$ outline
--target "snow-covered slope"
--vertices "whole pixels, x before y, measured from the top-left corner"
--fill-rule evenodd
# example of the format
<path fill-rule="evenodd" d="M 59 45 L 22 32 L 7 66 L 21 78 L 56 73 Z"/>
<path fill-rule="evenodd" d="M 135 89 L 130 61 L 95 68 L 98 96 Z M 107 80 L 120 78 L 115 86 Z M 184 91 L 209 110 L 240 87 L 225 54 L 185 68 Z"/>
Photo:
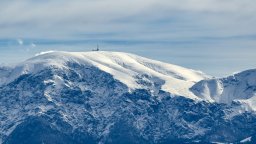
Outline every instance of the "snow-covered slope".
<path fill-rule="evenodd" d="M 102 143 L 114 144 L 119 143 L 153 144 L 164 143 L 209 143 L 213 142 L 234 143 L 250 137 L 253 142 L 256 134 L 256 111 L 245 111 L 240 108 L 245 105 L 242 100 L 231 105 L 215 103 L 224 101 L 213 95 L 223 93 L 218 89 L 225 88 L 224 82 L 229 87 L 237 86 L 227 91 L 231 92 L 237 88 L 241 89 L 241 93 L 245 90 L 248 100 L 255 96 L 250 95 L 254 90 L 254 72 L 242 73 L 234 76 L 236 80 L 232 78 L 223 79 L 213 80 L 206 80 L 207 76 L 200 72 L 130 54 L 117 52 L 85 52 L 81 53 L 67 52 L 55 52 L 43 53 L 22 63 L 11 69 L 4 69 L 0 70 L 1 79 L 4 83 L 0 85 L 0 142 L 5 144 L 28 143 L 38 144 L 45 143 L 74 143 L 79 144 L 87 143 L 91 144 Z M 243 88 L 244 83 L 248 83 L 248 88 Z M 205 90 L 204 83 L 211 90 Z M 194 94 L 189 90 L 192 85 Z M 215 81 L 211 85 L 209 81 Z M 234 95 L 240 98 L 240 95 Z"/>
<path fill-rule="evenodd" d="M 203 99 L 213 102 L 223 103 L 230 104 L 233 102 L 239 102 L 243 103 L 247 105 L 254 110 L 256 110 L 256 69 L 252 69 L 235 74 L 226 78 L 215 79 L 203 80 L 194 85 L 191 89 L 194 93 L 196 95 Z"/>
<path fill-rule="evenodd" d="M 201 72 L 185 68 L 178 66 L 144 58 L 133 54 L 124 53 L 120 52 L 114 52 L 98 51 L 96 52 L 54 52 L 44 53 L 40 54 L 33 58 L 26 61 L 15 68 L 12 73 L 10 77 L 8 82 L 12 81 L 21 75 L 31 73 L 36 73 L 41 70 L 47 67 L 51 66 L 62 69 L 67 69 L 69 68 L 65 65 L 70 62 L 76 63 L 80 65 L 89 65 L 94 66 L 112 75 L 116 79 L 128 86 L 129 90 L 140 89 L 145 88 L 145 83 L 154 83 L 160 86 L 152 89 L 152 93 L 157 93 L 161 89 L 175 95 L 185 96 L 192 99 L 198 99 L 195 95 L 188 90 L 192 85 L 201 80 L 207 78 L 207 76 Z"/>

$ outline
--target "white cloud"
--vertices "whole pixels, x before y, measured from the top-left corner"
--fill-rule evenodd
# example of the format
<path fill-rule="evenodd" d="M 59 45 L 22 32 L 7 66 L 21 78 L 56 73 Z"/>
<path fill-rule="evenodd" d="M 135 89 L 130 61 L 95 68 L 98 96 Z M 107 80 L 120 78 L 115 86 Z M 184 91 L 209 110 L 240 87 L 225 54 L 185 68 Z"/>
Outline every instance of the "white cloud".
<path fill-rule="evenodd" d="M 22 39 L 17 39 L 17 41 L 19 45 L 23 45 L 23 43 L 24 43 Z"/>
<path fill-rule="evenodd" d="M 36 44 L 32 43 L 31 42 L 31 47 L 34 48 L 36 47 Z"/>
<path fill-rule="evenodd" d="M 35 54 L 35 56 L 43 55 L 48 53 L 52 53 L 56 51 L 50 50 L 49 51 L 45 51 Z"/>
<path fill-rule="evenodd" d="M 35 38 L 48 38 L 63 39 L 78 38 L 75 34 L 92 33 L 107 33 L 112 32 L 118 34 L 118 36 L 105 36 L 109 38 L 123 38 L 127 39 L 134 38 L 155 38 L 162 39 L 179 38 L 201 36 L 218 36 L 245 35 L 254 34 L 256 31 L 255 27 L 256 19 L 254 15 L 256 12 L 256 1 L 252 0 L 131 0 L 127 1 L 121 0 L 75 0 L 71 1 L 67 0 L 49 0 L 43 1 L 25 0 L 21 1 L 17 0 L 12 1 L 2 0 L 0 7 L 1 11 L 0 16 L 0 38 L 12 37 Z"/>

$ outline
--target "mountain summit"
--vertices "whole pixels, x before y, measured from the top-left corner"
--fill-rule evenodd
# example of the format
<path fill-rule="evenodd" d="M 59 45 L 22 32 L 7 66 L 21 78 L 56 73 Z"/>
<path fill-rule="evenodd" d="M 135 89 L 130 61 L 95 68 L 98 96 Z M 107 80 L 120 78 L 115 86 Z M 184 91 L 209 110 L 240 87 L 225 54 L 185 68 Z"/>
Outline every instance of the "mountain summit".
<path fill-rule="evenodd" d="M 165 63 L 149 59 L 132 54 L 119 52 L 95 51 L 90 52 L 47 52 L 37 55 L 37 56 L 26 61 L 17 66 L 10 75 L 9 82 L 24 74 L 31 74 L 39 72 L 43 69 L 50 68 L 56 68 L 64 70 L 62 71 L 67 71 L 71 69 L 67 64 L 74 64 L 82 66 L 93 67 L 109 74 L 113 76 L 117 80 L 126 85 L 130 90 L 147 88 L 150 84 L 152 92 L 156 92 L 162 90 L 169 92 L 175 95 L 185 96 L 194 99 L 198 98 L 188 89 L 197 82 L 207 78 L 207 76 L 201 72 L 190 69 L 185 68 L 175 65 Z M 144 85 L 148 82 L 148 85 Z"/>
<path fill-rule="evenodd" d="M 256 115 L 253 108 L 255 92 L 255 79 L 254 70 L 246 71 L 227 78 L 217 79 L 212 78 L 198 71 L 141 57 L 136 55 L 118 52 L 93 51 L 95 52 L 52 52 L 42 53 L 12 68 L 0 68 L 0 143 L 8 144 L 19 143 L 90 143 L 206 143 L 222 142 L 227 143 L 238 143 L 246 140 L 255 141 L 256 131 Z"/>

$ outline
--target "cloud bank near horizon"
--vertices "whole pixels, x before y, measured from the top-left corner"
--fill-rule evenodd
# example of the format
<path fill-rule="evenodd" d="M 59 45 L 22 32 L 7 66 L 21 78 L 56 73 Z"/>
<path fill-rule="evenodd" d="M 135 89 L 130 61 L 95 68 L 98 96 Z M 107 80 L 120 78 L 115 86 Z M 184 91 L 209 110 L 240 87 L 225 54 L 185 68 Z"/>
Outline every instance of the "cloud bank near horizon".
<path fill-rule="evenodd" d="M 43 1 L 27 0 L 22 1 L 14 0 L 15 1 L 2 0 L 0 7 L 0 38 L 43 38 L 62 39 L 101 38 L 116 39 L 167 40 L 173 39 L 178 40 L 182 38 L 187 39 L 205 37 L 215 37 L 219 38 L 226 37 L 236 37 L 240 36 L 249 37 L 256 34 L 254 26 L 256 22 L 256 18 L 253 13 L 256 13 L 256 2 L 252 0 L 181 0 L 131 0 L 127 1 L 111 0 L 76 0 L 72 1 L 66 0 L 47 0 Z"/>

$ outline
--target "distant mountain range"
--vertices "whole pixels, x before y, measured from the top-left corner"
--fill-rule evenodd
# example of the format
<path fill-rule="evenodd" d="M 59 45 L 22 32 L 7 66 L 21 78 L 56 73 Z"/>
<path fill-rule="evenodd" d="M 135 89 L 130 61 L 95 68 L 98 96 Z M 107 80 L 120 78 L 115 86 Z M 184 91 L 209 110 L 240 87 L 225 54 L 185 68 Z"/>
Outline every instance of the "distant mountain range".
<path fill-rule="evenodd" d="M 193 143 L 255 143 L 256 139 L 256 69 L 249 70 L 224 78 L 214 78 L 199 71 L 189 69 L 174 65 L 152 60 L 128 53 L 116 52 L 92 51 L 94 52 L 44 52 L 11 68 L 7 67 L 0 68 L 0 143 L 7 144 L 25 144 L 30 143 L 37 144 L 62 144 L 107 143 L 111 144 L 122 143 L 148 144 Z"/>

